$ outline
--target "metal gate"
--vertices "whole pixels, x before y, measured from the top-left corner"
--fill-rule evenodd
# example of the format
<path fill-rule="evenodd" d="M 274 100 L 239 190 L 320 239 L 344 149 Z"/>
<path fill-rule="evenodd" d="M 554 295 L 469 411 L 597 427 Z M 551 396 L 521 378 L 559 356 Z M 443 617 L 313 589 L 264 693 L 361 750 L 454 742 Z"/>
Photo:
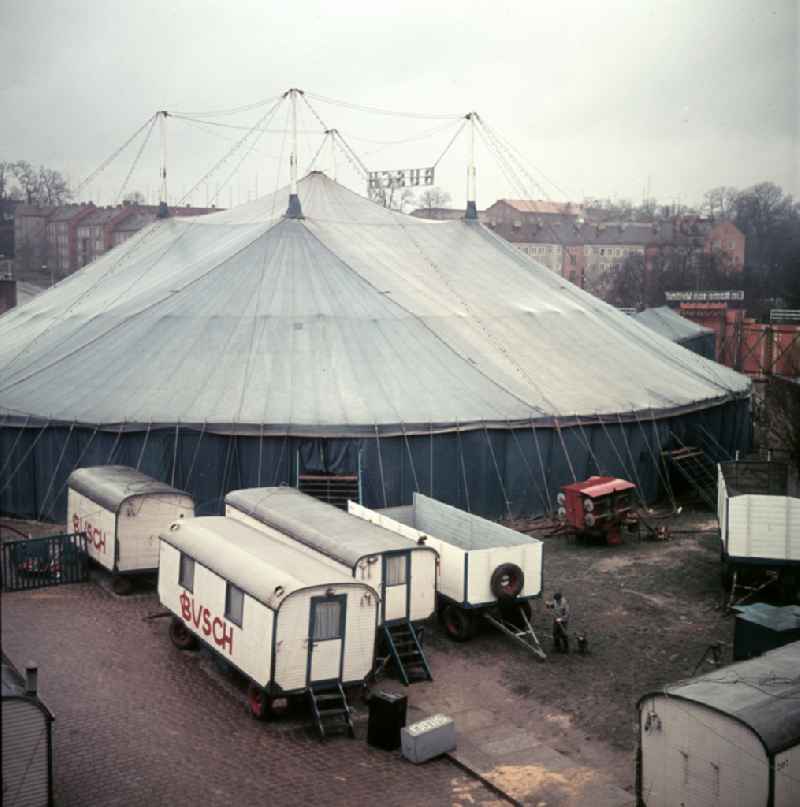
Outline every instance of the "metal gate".
<path fill-rule="evenodd" d="M 75 533 L 4 542 L 1 547 L 0 558 L 0 577 L 3 591 L 17 591 L 70 583 L 84 582 L 88 580 L 88 559 L 86 534 L 82 533 Z"/>

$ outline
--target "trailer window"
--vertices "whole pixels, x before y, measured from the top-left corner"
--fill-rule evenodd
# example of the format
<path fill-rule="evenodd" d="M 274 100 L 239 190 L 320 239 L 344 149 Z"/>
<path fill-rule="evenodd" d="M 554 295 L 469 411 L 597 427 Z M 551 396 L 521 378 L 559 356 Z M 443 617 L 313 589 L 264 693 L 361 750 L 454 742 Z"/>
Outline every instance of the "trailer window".
<path fill-rule="evenodd" d="M 314 607 L 314 622 L 313 635 L 312 639 L 315 641 L 321 641 L 341 638 L 342 634 L 341 627 L 341 603 L 338 601 L 321 602 L 317 602 Z"/>
<path fill-rule="evenodd" d="M 225 618 L 242 628 L 244 592 L 240 589 L 230 583 L 227 583 L 226 590 Z"/>
<path fill-rule="evenodd" d="M 386 557 L 386 585 L 389 586 L 406 584 L 406 555 L 398 555 L 396 556 L 390 556 Z"/>
<path fill-rule="evenodd" d="M 194 572 L 195 564 L 194 560 L 181 552 L 180 558 L 179 579 L 179 585 L 189 591 L 193 593 Z"/>

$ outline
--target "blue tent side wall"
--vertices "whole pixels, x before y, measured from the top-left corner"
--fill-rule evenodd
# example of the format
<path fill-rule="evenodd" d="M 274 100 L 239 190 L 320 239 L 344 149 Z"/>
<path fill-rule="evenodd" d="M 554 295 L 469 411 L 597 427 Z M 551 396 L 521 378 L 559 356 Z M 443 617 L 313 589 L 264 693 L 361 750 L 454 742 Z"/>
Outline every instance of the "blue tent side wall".
<path fill-rule="evenodd" d="M 560 485 L 595 474 L 611 474 L 637 482 L 646 501 L 653 501 L 664 487 L 665 471 L 660 459 L 660 449 L 676 445 L 673 435 L 688 445 L 701 428 L 719 444 L 720 459 L 750 447 L 749 399 L 740 399 L 691 413 L 655 420 L 580 424 L 554 428 L 477 429 L 443 433 L 386 437 L 312 438 L 277 436 L 233 436 L 180 427 L 121 433 L 84 426 L 0 427 L 0 515 L 60 522 L 66 517 L 66 480 L 74 468 L 113 463 L 129 465 L 193 494 L 199 514 L 223 513 L 225 493 L 236 488 L 296 483 L 299 462 L 301 472 L 356 473 L 360 463 L 364 504 L 372 508 L 410 503 L 414 489 L 487 518 L 551 513 Z"/>
<path fill-rule="evenodd" d="M 695 336 L 682 340 L 677 341 L 679 344 L 701 356 L 712 360 L 716 360 L 716 333 L 712 331 L 707 333 L 700 333 Z"/>

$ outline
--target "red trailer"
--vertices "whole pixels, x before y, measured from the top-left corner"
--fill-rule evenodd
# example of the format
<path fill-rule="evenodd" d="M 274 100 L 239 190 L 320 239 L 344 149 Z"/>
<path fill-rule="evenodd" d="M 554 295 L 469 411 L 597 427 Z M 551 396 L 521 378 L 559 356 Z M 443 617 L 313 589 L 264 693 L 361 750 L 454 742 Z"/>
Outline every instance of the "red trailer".
<path fill-rule="evenodd" d="M 558 496 L 559 510 L 559 517 L 567 523 L 580 535 L 603 538 L 610 544 L 617 544 L 622 541 L 621 530 L 623 523 L 635 514 L 634 495 L 636 485 L 626 480 L 607 476 L 592 476 L 587 479 L 562 486 L 561 491 Z"/>

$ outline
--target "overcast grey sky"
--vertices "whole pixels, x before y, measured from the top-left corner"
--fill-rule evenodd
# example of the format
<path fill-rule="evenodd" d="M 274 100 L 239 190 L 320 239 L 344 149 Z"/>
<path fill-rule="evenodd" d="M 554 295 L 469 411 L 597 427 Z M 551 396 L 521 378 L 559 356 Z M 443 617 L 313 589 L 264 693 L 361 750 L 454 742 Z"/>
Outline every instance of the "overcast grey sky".
<path fill-rule="evenodd" d="M 542 186 L 525 183 L 538 198 L 628 197 L 639 201 L 646 187 L 661 201 L 699 202 L 705 189 L 724 184 L 744 187 L 767 179 L 800 196 L 799 0 L 640 0 L 592 2 L 488 2 L 245 2 L 241 0 L 0 0 L 0 159 L 24 159 L 63 170 L 74 183 L 86 176 L 157 109 L 201 111 L 239 106 L 280 94 L 289 87 L 369 106 L 434 114 L 476 111 L 525 155 L 529 172 Z M 431 165 L 455 131 L 457 122 L 358 113 L 312 101 L 326 125 L 340 129 L 372 170 Z M 284 135 L 266 133 L 228 185 L 222 186 L 237 160 L 231 160 L 199 187 L 192 200 L 200 205 L 217 192 L 222 206 L 270 191 L 289 176 Z M 195 184 L 245 132 L 172 120 L 169 131 L 171 196 L 179 196 Z M 478 205 L 484 207 L 499 197 L 521 195 L 482 145 L 478 150 Z M 439 164 L 438 183 L 452 194 L 454 206 L 464 204 L 466 139 L 462 136 Z M 110 204 L 120 187 L 137 149 L 135 144 L 94 182 L 86 195 Z M 158 184 L 158 151 L 155 133 L 129 186 L 154 195 Z M 306 166 L 320 141 L 319 125 L 302 104 L 301 135 L 300 166 Z M 363 192 L 363 183 L 347 162 L 339 160 L 338 179 Z M 265 107 L 217 121 L 249 126 L 265 111 Z M 437 128 L 427 139 L 387 147 L 383 142 L 413 137 Z M 281 107 L 270 128 L 284 129 L 288 117 Z"/>

